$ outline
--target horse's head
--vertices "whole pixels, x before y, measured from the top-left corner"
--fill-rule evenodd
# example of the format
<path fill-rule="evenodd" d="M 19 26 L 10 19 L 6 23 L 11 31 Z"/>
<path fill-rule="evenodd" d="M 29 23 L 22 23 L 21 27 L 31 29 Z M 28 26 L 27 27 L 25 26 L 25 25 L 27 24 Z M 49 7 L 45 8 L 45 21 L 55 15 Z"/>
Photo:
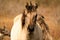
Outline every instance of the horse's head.
<path fill-rule="evenodd" d="M 33 10 L 35 6 L 34 5 L 32 5 L 31 1 L 29 4 L 28 3 L 26 4 L 26 8 L 27 10 L 26 11 L 27 11 L 27 13 L 24 11 L 23 16 L 22 16 L 22 28 L 24 28 L 27 25 L 28 28 L 27 28 L 29 32 L 34 32 L 34 27 L 36 26 L 36 21 L 37 21 L 37 14 L 36 11 Z M 36 10 L 36 9 L 35 9 Z M 33 11 L 32 11 L 33 10 Z"/>
<path fill-rule="evenodd" d="M 27 36 L 28 40 L 42 40 L 42 32 L 39 25 L 37 23 L 37 16 L 38 16 L 36 11 L 32 11 L 29 9 L 30 11 L 29 13 L 27 9 L 27 13 L 24 12 L 22 16 L 22 28 L 21 26 L 22 30 L 25 30 L 26 30 L 28 34 L 27 33 L 28 38 Z M 33 10 L 33 8 L 31 9 Z M 25 28 L 26 28 L 27 29 L 25 29 Z"/>

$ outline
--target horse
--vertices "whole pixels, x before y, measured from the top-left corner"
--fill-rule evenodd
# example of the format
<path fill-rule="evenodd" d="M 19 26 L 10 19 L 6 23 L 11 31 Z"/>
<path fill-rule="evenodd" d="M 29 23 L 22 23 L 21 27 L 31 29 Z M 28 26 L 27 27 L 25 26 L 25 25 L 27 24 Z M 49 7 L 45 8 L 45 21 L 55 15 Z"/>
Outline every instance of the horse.
<path fill-rule="evenodd" d="M 26 8 L 26 10 L 24 10 L 24 12 L 19 15 L 18 15 L 14 18 L 14 22 L 11 30 L 11 40 L 51 40 L 51 39 L 49 39 L 50 38 L 50 35 L 48 30 L 49 30 L 48 26 L 46 26 L 46 24 L 45 24 L 44 20 L 43 21 L 44 17 L 40 15 L 39 17 L 37 13 L 37 10 L 36 10 L 37 8 L 35 8 L 35 6 L 32 6 L 32 5 L 26 5 L 27 8 Z M 47 35 L 48 37 L 46 37 Z M 30 10 L 28 11 L 28 10 Z M 30 3 L 31 4 L 31 3 Z M 33 7 L 33 8 L 32 8 Z M 46 33 L 46 34 L 45 33 Z M 48 35 L 49 35 L 49 36 Z M 52 38 L 52 37 L 51 38 Z M 48 39 L 47 38 L 48 38 Z"/>

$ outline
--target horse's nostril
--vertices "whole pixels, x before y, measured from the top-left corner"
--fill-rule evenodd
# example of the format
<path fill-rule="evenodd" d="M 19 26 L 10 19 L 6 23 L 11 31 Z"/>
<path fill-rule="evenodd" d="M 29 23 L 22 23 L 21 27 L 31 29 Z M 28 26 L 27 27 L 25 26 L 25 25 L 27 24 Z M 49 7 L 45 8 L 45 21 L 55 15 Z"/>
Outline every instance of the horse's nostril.
<path fill-rule="evenodd" d="M 34 30 L 34 26 L 28 26 L 28 30 L 29 32 L 33 32 Z"/>

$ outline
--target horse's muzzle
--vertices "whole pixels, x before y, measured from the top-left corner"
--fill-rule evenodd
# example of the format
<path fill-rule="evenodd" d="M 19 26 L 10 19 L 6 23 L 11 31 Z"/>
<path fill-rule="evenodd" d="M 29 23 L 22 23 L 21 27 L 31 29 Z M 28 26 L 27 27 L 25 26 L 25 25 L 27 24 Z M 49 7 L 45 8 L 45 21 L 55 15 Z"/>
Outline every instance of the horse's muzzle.
<path fill-rule="evenodd" d="M 31 33 L 32 32 L 34 32 L 34 26 L 36 25 L 29 25 L 28 27 L 28 31 Z"/>

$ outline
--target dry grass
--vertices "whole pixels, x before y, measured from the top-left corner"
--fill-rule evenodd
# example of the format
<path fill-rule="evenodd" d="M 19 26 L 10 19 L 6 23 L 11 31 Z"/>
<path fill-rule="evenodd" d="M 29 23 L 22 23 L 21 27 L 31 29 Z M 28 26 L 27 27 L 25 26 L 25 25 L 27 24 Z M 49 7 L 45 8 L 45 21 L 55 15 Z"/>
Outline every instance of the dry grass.
<path fill-rule="evenodd" d="M 57 5 L 59 1 L 57 1 L 55 4 L 50 4 L 50 6 L 45 6 L 45 5 L 40 4 L 40 7 L 39 6 L 38 13 L 41 13 L 45 17 L 45 22 L 48 24 L 50 31 L 50 32 L 53 37 L 54 40 L 60 40 L 60 5 Z M 10 31 L 13 24 L 13 19 L 14 17 L 19 14 L 23 11 L 24 6 L 20 4 L 22 4 L 22 2 L 19 1 L 18 3 L 16 1 L 13 0 L 13 1 L 7 1 L 6 3 L 4 2 L 1 4 L 1 2 L 0 2 L 1 5 L 0 7 L 1 10 L 0 10 L 0 27 L 3 27 L 5 25 L 7 29 L 9 29 L 9 32 Z M 8 37 L 6 38 L 5 36 L 5 40 L 7 40 L 10 39 Z M 10 2 L 7 4 L 7 2 Z M 3 5 L 3 4 L 5 4 Z M 4 6 L 4 5 L 6 5 Z M 23 3 L 24 4 L 24 3 Z M 7 38 L 8 38 L 8 39 Z"/>

